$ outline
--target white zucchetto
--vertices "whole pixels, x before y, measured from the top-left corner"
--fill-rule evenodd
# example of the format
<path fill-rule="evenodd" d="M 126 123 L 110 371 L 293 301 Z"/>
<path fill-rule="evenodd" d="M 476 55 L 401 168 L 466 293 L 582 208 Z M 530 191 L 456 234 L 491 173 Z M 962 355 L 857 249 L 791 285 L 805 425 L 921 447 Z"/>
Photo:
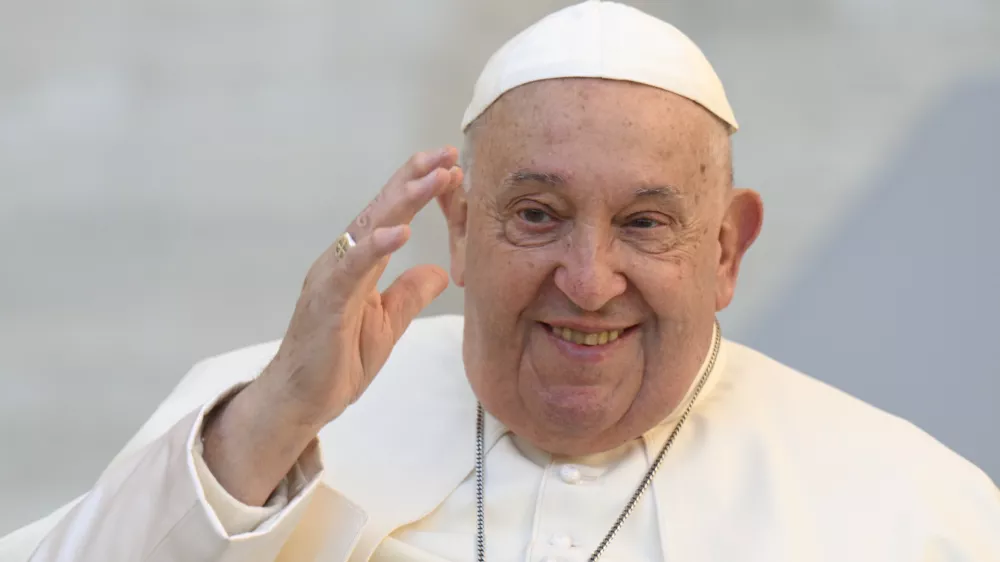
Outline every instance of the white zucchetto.
<path fill-rule="evenodd" d="M 488 60 L 475 86 L 472 99 L 464 115 L 461 126 L 462 132 L 503 94 L 523 84 L 546 79 L 584 77 L 629 81 L 647 85 L 678 94 L 703 106 L 729 125 L 732 133 L 738 126 L 720 80 L 701 50 L 685 35 L 675 27 L 635 8 L 615 2 L 596 0 L 588 0 L 548 15 L 508 41 Z"/>

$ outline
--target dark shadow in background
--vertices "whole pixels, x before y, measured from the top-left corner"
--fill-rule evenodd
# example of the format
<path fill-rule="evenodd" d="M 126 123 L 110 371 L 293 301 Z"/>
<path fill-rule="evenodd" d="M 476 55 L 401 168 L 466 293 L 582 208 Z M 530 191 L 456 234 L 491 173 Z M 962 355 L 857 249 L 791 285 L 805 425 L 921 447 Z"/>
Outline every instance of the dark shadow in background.
<path fill-rule="evenodd" d="M 1000 482 L 1000 217 L 1000 79 L 999 75 L 954 89 L 920 121 L 899 152 L 880 170 L 867 200 L 862 201 L 809 263 L 798 268 L 804 273 L 783 292 L 777 307 L 762 316 L 762 322 L 741 338 L 749 345 L 895 414 L 910 420 L 971 460 Z"/>

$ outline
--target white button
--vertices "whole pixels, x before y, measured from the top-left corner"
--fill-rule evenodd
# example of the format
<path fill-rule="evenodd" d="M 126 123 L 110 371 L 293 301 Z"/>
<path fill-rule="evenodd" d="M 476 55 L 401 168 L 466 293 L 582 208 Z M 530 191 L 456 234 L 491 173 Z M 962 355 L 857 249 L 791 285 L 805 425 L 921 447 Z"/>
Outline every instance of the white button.
<path fill-rule="evenodd" d="M 572 538 L 566 535 L 560 535 L 556 534 L 558 535 L 553 535 L 550 539 L 550 544 L 554 547 L 560 549 L 567 549 L 572 547 L 573 543 Z"/>
<path fill-rule="evenodd" d="M 559 474 L 563 481 L 569 484 L 576 484 L 580 483 L 582 476 L 579 468 L 574 465 L 565 465 L 560 468 Z"/>

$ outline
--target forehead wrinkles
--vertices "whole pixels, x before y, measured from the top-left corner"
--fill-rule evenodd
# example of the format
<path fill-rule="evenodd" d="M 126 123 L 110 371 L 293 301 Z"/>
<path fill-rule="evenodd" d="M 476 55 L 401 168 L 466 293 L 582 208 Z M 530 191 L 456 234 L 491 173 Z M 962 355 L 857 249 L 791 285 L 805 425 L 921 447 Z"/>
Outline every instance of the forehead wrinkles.
<path fill-rule="evenodd" d="M 678 148 L 700 148 L 719 125 L 709 112 L 695 103 L 675 94 L 647 86 L 625 82 L 596 79 L 557 79 L 526 84 L 506 93 L 483 115 L 485 127 L 491 129 L 490 137 L 512 136 L 516 138 L 554 144 L 564 143 L 582 134 L 613 135 L 607 141 L 623 145 L 619 149 L 641 144 L 643 149 L 659 148 L 667 157 Z"/>
<path fill-rule="evenodd" d="M 477 161 L 503 174 L 512 171 L 511 166 L 535 165 L 565 146 L 579 154 L 562 154 L 569 156 L 600 156 L 608 152 L 622 158 L 626 152 L 634 156 L 628 159 L 631 165 L 649 168 L 641 175 L 654 174 L 669 161 L 674 182 L 693 187 L 717 176 L 707 168 L 728 167 L 728 150 L 722 159 L 718 157 L 719 136 L 728 146 L 728 130 L 706 110 L 696 103 L 675 94 L 644 85 L 600 79 L 557 79 L 530 83 L 507 92 L 483 114 L 475 125 Z"/>

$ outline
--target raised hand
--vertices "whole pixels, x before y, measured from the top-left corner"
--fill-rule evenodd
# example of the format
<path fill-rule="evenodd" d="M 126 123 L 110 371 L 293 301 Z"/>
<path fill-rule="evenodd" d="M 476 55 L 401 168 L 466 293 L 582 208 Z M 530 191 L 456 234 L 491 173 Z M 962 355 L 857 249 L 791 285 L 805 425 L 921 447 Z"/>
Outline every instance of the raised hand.
<path fill-rule="evenodd" d="M 204 459 L 218 480 L 233 496 L 249 504 L 261 505 L 319 430 L 360 397 L 386 361 L 393 347 L 413 318 L 447 287 L 448 275 L 439 267 L 427 265 L 408 269 L 381 294 L 376 286 L 391 254 L 403 246 L 410 236 L 409 223 L 418 211 L 437 196 L 461 186 L 463 172 L 456 166 L 458 151 L 449 146 L 435 152 L 414 154 L 346 230 L 357 244 L 340 253 L 334 243 L 315 262 L 308 273 L 289 326 L 277 354 L 258 379 L 245 388 L 206 425 Z"/>
<path fill-rule="evenodd" d="M 339 259 L 333 245 L 317 259 L 308 274 L 288 330 L 276 357 L 262 376 L 275 379 L 268 384 L 282 388 L 297 405 L 299 422 L 321 427 L 337 416 L 360 396 L 385 362 L 393 346 L 414 317 L 447 287 L 447 273 L 437 266 L 418 266 L 404 273 L 381 295 L 376 286 L 388 262 L 388 257 L 406 242 L 410 234 L 408 225 L 418 211 L 436 196 L 461 185 L 461 170 L 455 167 L 457 151 L 450 147 L 436 152 L 416 154 L 393 176 L 380 193 L 346 230 L 358 243 Z"/>

